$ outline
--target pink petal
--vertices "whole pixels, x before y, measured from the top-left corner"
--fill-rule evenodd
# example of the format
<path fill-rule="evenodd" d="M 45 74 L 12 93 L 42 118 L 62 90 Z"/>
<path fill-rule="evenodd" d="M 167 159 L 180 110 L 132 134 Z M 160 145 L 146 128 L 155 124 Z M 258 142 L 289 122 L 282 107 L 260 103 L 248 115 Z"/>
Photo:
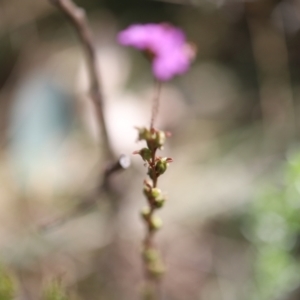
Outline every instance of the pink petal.
<path fill-rule="evenodd" d="M 174 51 L 174 52 L 167 55 L 160 56 L 155 58 L 153 62 L 153 67 L 152 69 L 154 74 L 157 79 L 164 81 L 170 80 L 173 77 L 177 75 L 185 73 L 189 68 L 190 64 L 190 60 L 188 56 L 182 51 Z"/>
<path fill-rule="evenodd" d="M 154 56 L 152 63 L 153 63 L 152 69 L 155 77 L 156 77 L 160 80 L 169 80 L 174 76 L 186 72 L 190 66 L 191 57 L 187 52 L 185 35 L 181 29 L 167 24 L 151 24 L 139 25 L 140 24 L 133 25 L 120 32 L 117 38 L 120 44 L 134 47 L 140 50 L 147 50 L 152 52 Z"/>

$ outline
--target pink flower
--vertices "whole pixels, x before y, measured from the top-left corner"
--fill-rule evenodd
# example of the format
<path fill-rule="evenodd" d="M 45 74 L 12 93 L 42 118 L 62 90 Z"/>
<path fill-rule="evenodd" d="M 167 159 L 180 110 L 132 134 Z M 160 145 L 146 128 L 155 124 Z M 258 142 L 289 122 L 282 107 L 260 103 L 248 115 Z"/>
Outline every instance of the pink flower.
<path fill-rule="evenodd" d="M 183 74 L 189 69 L 191 61 L 194 56 L 195 52 L 191 45 L 186 42 L 185 34 L 180 29 L 167 24 L 147 24 L 143 25 L 138 24 L 132 25 L 118 34 L 118 42 L 123 45 L 128 46 L 132 46 L 140 50 L 147 52 L 152 57 L 152 70 L 155 77 L 160 80 L 163 81 L 169 80 L 176 75 Z"/>

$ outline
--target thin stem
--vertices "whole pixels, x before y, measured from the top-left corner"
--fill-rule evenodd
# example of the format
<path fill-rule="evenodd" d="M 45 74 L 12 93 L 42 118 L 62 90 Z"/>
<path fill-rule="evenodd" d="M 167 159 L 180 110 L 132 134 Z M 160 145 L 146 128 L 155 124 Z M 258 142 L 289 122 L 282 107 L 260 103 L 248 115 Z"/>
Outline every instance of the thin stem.
<path fill-rule="evenodd" d="M 156 188 L 157 186 L 157 178 L 158 180 L 155 168 L 156 156 L 156 149 L 155 149 L 153 150 L 152 151 L 152 157 L 151 162 L 152 168 L 153 184 L 153 188 Z"/>
<path fill-rule="evenodd" d="M 159 99 L 161 91 L 162 83 L 163 82 L 157 81 L 156 82 L 155 93 L 154 95 L 152 107 L 152 111 L 150 125 L 150 129 L 153 129 L 156 118 L 158 114 L 159 108 Z"/>
<path fill-rule="evenodd" d="M 63 12 L 75 29 L 80 40 L 83 48 L 86 54 L 86 56 L 90 78 L 90 95 L 94 104 L 96 113 L 98 120 L 99 124 L 101 128 L 103 143 L 103 150 L 105 154 L 105 158 L 110 161 L 114 159 L 114 153 L 113 153 L 108 134 L 107 127 L 104 114 L 104 103 L 102 91 L 102 87 L 100 75 L 98 71 L 99 62 L 98 61 L 96 46 L 94 42 L 93 35 L 86 18 L 85 11 L 72 2 L 72 0 L 48 0 Z"/>
<path fill-rule="evenodd" d="M 151 199 L 149 204 L 150 208 L 149 206 L 150 211 L 148 216 L 147 229 L 148 231 L 146 236 L 144 246 L 145 244 L 145 249 L 152 246 L 153 244 L 153 240 L 152 242 L 153 236 L 153 231 L 151 228 L 151 222 L 153 215 L 155 211 L 155 207 L 152 199 Z M 153 179 L 152 180 L 152 184 L 153 188 L 156 188 L 157 186 L 157 179 L 158 179 L 156 174 L 155 167 L 156 149 L 154 150 L 152 150 L 152 158 L 150 164 Z"/>
<path fill-rule="evenodd" d="M 149 212 L 146 219 L 146 235 L 143 244 L 143 251 L 144 255 L 152 251 L 156 248 L 154 242 L 155 229 L 153 227 L 153 220 L 154 214 L 157 209 L 155 205 L 154 199 L 148 198 L 149 208 Z M 159 277 L 155 276 L 149 267 L 149 262 L 145 261 L 145 274 L 147 294 L 148 292 L 151 295 L 147 295 L 147 299 L 158 299 L 159 281 Z M 154 125 L 159 109 L 159 99 L 162 83 L 158 81 L 157 82 L 153 102 L 151 119 L 150 126 L 150 131 L 155 132 Z M 152 176 L 152 188 L 157 188 L 158 176 L 156 172 L 156 155 L 157 147 L 150 143 L 149 148 L 152 154 L 149 162 L 149 166 Z"/>

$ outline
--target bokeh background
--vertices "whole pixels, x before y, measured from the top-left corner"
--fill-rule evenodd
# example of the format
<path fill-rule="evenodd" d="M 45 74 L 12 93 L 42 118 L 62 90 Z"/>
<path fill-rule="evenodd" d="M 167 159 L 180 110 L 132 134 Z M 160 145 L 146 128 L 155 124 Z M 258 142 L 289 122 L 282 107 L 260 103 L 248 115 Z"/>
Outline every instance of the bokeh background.
<path fill-rule="evenodd" d="M 77 0 L 77 4 L 86 9 L 98 49 L 109 137 L 116 155 L 129 155 L 143 145 L 136 143 L 136 126 L 147 126 L 150 120 L 153 80 L 148 62 L 140 52 L 120 47 L 115 40 L 118 32 L 133 23 L 168 22 L 182 28 L 199 51 L 190 72 L 164 84 L 157 126 L 173 133 L 162 153 L 173 158 L 174 162 L 160 181 L 160 187 L 169 194 L 167 204 L 160 213 L 165 225 L 157 236 L 157 244 L 163 255 L 168 271 L 161 284 L 161 300 L 300 300 L 300 151 L 299 147 L 300 61 L 300 2 L 296 0 L 176 0 L 172 1 L 132 0 Z M 106 300 L 139 300 L 143 282 L 140 244 L 145 231 L 138 213 L 145 204 L 141 189 L 147 171 L 139 157 L 132 157 L 131 167 L 112 176 L 109 188 L 101 186 L 103 171 L 107 165 L 93 107 L 88 96 L 88 82 L 84 54 L 73 29 L 65 17 L 45 0 L 0 0 L 0 263 L 0 300 L 26 299 L 67 300 L 71 299 Z"/>

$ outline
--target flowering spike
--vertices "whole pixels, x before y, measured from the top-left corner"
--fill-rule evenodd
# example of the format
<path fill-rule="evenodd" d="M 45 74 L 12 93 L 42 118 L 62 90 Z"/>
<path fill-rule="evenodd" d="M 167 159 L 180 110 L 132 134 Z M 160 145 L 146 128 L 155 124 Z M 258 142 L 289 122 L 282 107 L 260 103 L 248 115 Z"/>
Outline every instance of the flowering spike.
<path fill-rule="evenodd" d="M 150 277 L 156 280 L 164 271 L 164 267 L 160 259 L 152 259 L 151 252 L 153 249 L 153 244 L 152 240 L 154 232 L 162 227 L 162 220 L 158 217 L 154 215 L 155 211 L 163 206 L 166 200 L 161 191 L 157 186 L 158 177 L 163 174 L 167 170 L 169 163 L 173 162 L 173 159 L 168 157 L 161 157 L 156 155 L 157 150 L 162 148 L 165 142 L 166 137 L 170 136 L 169 132 L 160 131 L 153 128 L 148 129 L 146 128 L 138 128 L 138 140 L 145 140 L 148 147 L 134 152 L 134 154 L 139 154 L 146 163 L 148 167 L 148 173 L 147 173 L 152 181 L 144 180 L 143 192 L 147 200 L 149 206 L 145 208 L 141 211 L 141 215 L 147 226 L 147 233 L 144 242 L 144 249 L 143 255 L 147 272 Z"/>
<path fill-rule="evenodd" d="M 148 175 L 152 182 L 144 181 L 143 192 L 147 200 L 149 206 L 142 210 L 141 215 L 147 227 L 147 232 L 143 244 L 143 254 L 147 278 L 149 284 L 147 288 L 150 288 L 164 271 L 164 267 L 160 259 L 158 258 L 156 248 L 153 255 L 153 240 L 154 232 L 163 226 L 160 218 L 154 215 L 155 211 L 163 206 L 166 200 L 161 191 L 157 186 L 158 182 L 158 177 L 166 171 L 169 165 L 173 160 L 168 157 L 158 157 L 156 154 L 157 150 L 162 149 L 165 143 L 166 138 L 171 136 L 170 133 L 154 129 L 154 124 L 155 118 L 158 112 L 161 81 L 171 80 L 176 75 L 182 74 L 188 70 L 191 62 L 195 53 L 195 49 L 191 45 L 187 43 L 184 33 L 179 29 L 168 24 L 147 24 L 145 25 L 133 25 L 118 34 L 118 39 L 119 43 L 127 46 L 132 46 L 146 53 L 152 64 L 152 70 L 154 75 L 158 80 L 157 91 L 154 97 L 150 128 L 143 127 L 137 128 L 138 132 L 138 141 L 145 141 L 147 146 L 133 153 L 140 155 L 148 168 Z M 154 294 L 149 294 L 147 289 L 145 296 L 146 300 L 146 293 L 150 298 L 148 299 L 154 299 Z"/>

